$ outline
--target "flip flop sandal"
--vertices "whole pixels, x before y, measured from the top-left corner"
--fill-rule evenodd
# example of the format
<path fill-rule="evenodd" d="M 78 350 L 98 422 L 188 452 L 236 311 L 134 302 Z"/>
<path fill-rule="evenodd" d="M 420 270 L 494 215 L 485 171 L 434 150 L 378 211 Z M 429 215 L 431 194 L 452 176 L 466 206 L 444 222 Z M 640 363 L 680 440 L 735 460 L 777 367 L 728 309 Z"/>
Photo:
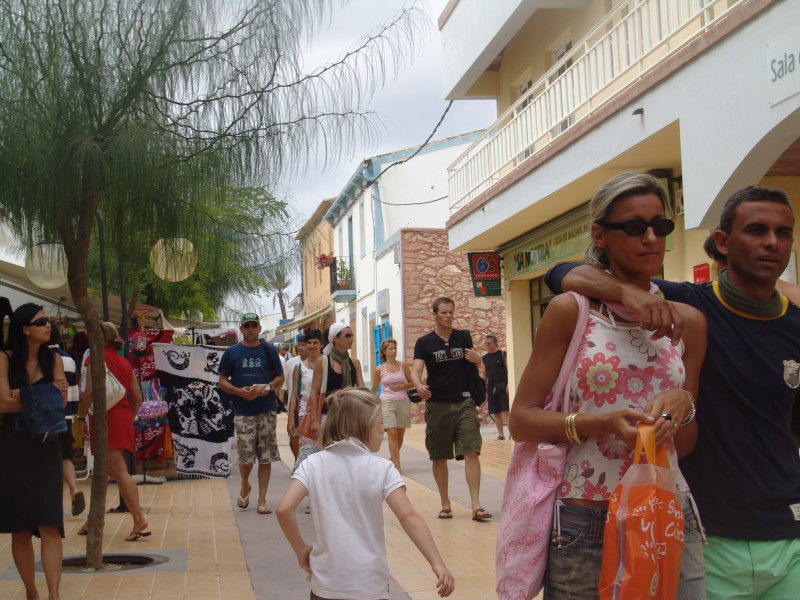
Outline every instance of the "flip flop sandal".
<path fill-rule="evenodd" d="M 71 512 L 72 516 L 77 516 L 81 514 L 85 509 L 85 499 L 84 495 L 82 491 L 78 491 L 75 496 L 72 500 L 71 507 Z"/>
<path fill-rule="evenodd" d="M 442 508 L 440 512 L 438 514 L 437 518 L 442 519 L 452 519 L 453 517 L 452 509 L 450 508 Z"/>
<path fill-rule="evenodd" d="M 141 538 L 150 536 L 153 533 L 150 531 L 142 531 L 132 530 L 130 534 L 125 539 L 125 541 L 130 542 L 136 541 Z"/>
<path fill-rule="evenodd" d="M 251 491 L 251 487 L 248 487 L 246 496 L 240 495 L 237 499 L 237 506 L 243 510 L 249 507 L 249 496 Z"/>
<path fill-rule="evenodd" d="M 77 532 L 77 534 L 81 536 L 85 536 L 88 535 L 88 530 L 86 526 L 84 525 L 85 526 L 81 526 Z"/>
<path fill-rule="evenodd" d="M 272 513 L 272 511 L 265 505 L 259 505 L 257 508 L 257 513 L 263 515 L 273 514 Z"/>
<path fill-rule="evenodd" d="M 492 514 L 487 512 L 484 508 L 479 508 L 473 512 L 472 520 L 482 522 L 492 519 Z"/>

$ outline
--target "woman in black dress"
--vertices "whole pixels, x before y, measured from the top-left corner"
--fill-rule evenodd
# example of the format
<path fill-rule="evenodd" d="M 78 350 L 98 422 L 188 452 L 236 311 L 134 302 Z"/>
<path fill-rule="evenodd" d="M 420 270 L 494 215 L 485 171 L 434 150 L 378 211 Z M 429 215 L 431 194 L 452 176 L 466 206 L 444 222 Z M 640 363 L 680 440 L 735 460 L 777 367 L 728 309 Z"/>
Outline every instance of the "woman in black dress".
<path fill-rule="evenodd" d="M 0 477 L 3 483 L 0 493 L 0 533 L 11 533 L 14 562 L 26 589 L 26 598 L 39 599 L 35 584 L 33 535 L 41 536 L 41 559 L 48 588 L 49 600 L 58 600 L 61 573 L 63 525 L 61 449 L 56 435 L 45 443 L 17 425 L 22 425 L 20 386 L 54 382 L 66 400 L 67 384 L 61 358 L 49 348 L 50 323 L 41 306 L 25 303 L 12 314 L 6 348 L 0 355 Z"/>

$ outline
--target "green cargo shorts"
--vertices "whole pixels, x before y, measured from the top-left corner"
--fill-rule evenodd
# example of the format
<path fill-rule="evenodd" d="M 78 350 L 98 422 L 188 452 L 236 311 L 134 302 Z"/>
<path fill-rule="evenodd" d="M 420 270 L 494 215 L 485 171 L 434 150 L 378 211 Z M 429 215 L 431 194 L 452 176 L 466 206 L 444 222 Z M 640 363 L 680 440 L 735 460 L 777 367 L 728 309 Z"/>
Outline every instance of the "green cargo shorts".
<path fill-rule="evenodd" d="M 747 599 L 770 600 L 784 600 L 800 597 L 800 539 L 792 539 L 769 541 L 751 541 L 709 536 L 705 552 L 706 588 L 708 600 L 743 600 Z"/>
<path fill-rule="evenodd" d="M 427 402 L 425 409 L 425 418 L 426 422 L 425 439 L 426 448 L 431 461 L 453 459 L 455 454 L 456 460 L 463 460 L 465 454 L 474 453 L 480 453 L 482 440 L 474 401 L 470 398 L 457 402 Z"/>

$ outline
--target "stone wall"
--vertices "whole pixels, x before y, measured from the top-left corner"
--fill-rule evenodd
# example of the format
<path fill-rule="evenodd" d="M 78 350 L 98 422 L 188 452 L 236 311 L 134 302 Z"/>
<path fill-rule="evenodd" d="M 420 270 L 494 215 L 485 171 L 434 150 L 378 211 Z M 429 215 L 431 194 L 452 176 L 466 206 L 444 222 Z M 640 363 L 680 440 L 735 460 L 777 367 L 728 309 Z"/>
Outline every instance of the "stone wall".
<path fill-rule="evenodd" d="M 505 317 L 503 297 L 481 298 L 474 296 L 466 253 L 448 251 L 448 234 L 446 229 L 414 229 L 401 229 L 402 275 L 404 314 L 403 319 L 404 341 L 403 357 L 409 362 L 413 361 L 413 351 L 416 340 L 433 329 L 434 323 L 431 306 L 436 297 L 447 296 L 453 299 L 455 306 L 454 328 L 470 330 L 475 347 L 483 352 L 484 337 L 490 333 L 496 335 L 501 348 L 505 349 Z M 416 423 L 423 422 L 424 403 L 412 406 L 412 421 Z M 486 403 L 480 409 L 482 418 L 486 418 Z"/>

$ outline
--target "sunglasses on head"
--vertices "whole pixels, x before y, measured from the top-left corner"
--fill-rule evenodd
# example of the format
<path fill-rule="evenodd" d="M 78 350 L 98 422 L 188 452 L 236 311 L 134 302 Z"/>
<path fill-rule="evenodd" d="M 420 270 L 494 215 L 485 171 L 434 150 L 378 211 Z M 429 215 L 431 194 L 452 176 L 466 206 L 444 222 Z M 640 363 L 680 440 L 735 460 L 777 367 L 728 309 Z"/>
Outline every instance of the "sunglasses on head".
<path fill-rule="evenodd" d="M 663 217 L 657 217 L 648 222 L 641 218 L 637 217 L 621 222 L 615 222 L 601 221 L 597 223 L 605 229 L 620 230 L 629 236 L 639 237 L 645 235 L 648 228 L 652 228 L 655 235 L 659 237 L 664 237 L 671 233 L 675 227 L 675 223 L 670 219 Z"/>
<path fill-rule="evenodd" d="M 41 317 L 29 323 L 28 326 L 38 327 L 42 327 L 48 325 L 49 325 L 49 321 L 47 317 Z"/>

